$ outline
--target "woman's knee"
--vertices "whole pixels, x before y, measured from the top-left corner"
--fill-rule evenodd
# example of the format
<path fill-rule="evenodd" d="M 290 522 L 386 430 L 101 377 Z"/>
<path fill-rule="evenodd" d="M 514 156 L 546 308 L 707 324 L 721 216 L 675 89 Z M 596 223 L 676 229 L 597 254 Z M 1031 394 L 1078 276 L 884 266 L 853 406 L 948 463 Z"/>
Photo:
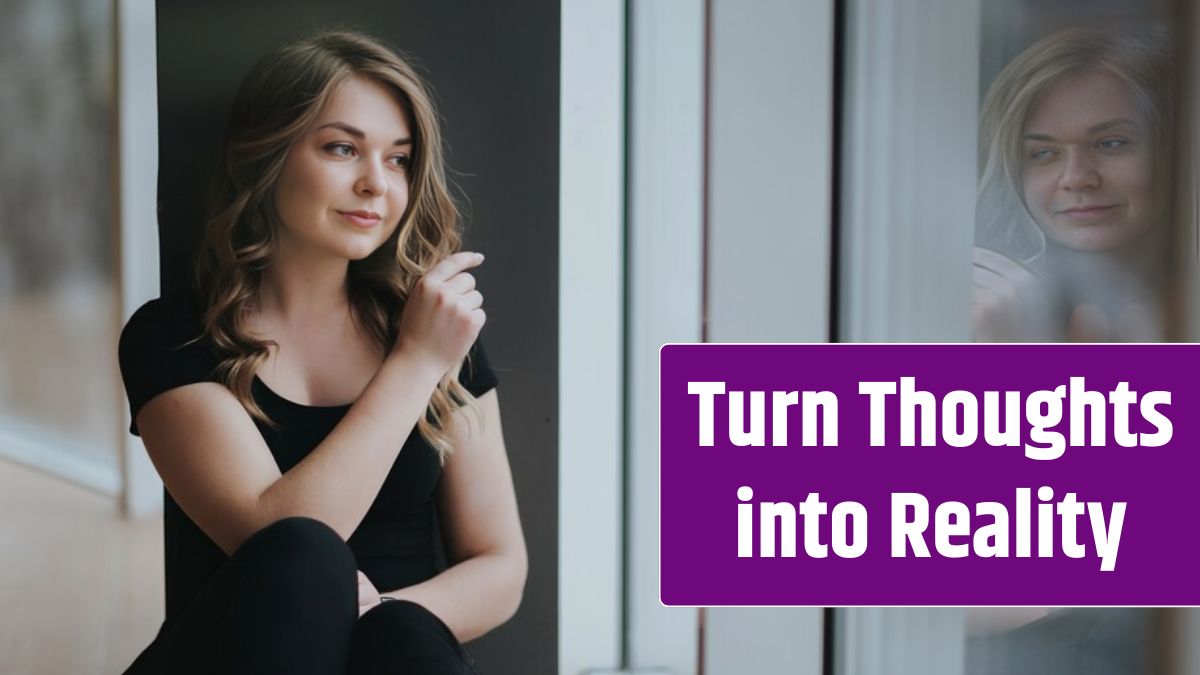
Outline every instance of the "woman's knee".
<path fill-rule="evenodd" d="M 278 520 L 254 533 L 232 554 L 233 563 L 246 575 L 255 577 L 272 586 L 307 588 L 329 586 L 356 593 L 356 563 L 354 555 L 344 540 L 328 525 L 309 517 L 289 517 Z"/>
<path fill-rule="evenodd" d="M 474 673 L 465 652 L 445 624 L 427 609 L 415 603 L 404 601 L 383 602 L 358 619 L 351 641 L 350 674 L 406 669 L 424 673 Z"/>
<path fill-rule="evenodd" d="M 324 557 L 348 559 L 353 565 L 353 555 L 345 541 L 330 527 L 321 521 L 309 517 L 295 516 L 280 519 L 258 530 L 243 542 L 241 546 L 234 552 L 233 557 L 269 557 L 285 559 L 314 554 Z"/>
<path fill-rule="evenodd" d="M 228 659 L 242 668 L 239 672 L 341 672 L 358 615 L 356 565 L 353 553 L 337 533 L 326 525 L 312 518 L 294 517 L 279 520 L 253 534 L 234 553 L 229 562 L 231 584 L 227 609 Z"/>

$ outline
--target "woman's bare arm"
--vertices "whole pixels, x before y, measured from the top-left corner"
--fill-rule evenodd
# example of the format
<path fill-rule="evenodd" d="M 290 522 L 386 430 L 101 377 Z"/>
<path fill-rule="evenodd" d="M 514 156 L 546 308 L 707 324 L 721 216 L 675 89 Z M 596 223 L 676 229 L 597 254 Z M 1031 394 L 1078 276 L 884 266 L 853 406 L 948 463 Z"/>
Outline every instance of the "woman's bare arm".
<path fill-rule="evenodd" d="M 298 464 L 283 476 L 250 415 L 226 388 L 216 383 L 198 383 L 166 391 L 145 404 L 138 413 L 137 423 L 150 456 L 171 495 L 190 518 L 227 553 L 232 553 L 250 534 L 285 516 L 307 516 L 326 523 L 345 539 L 353 533 L 375 499 L 406 438 L 419 420 L 440 377 L 465 355 L 483 323 L 482 301 L 469 275 L 461 273 L 482 260 L 473 253 L 459 253 L 436 265 L 413 292 L 402 318 L 399 343 L 361 395 L 332 432 Z"/>
<path fill-rule="evenodd" d="M 443 620 L 460 641 L 465 642 L 478 637 L 508 620 L 516 611 L 521 601 L 527 572 L 527 557 L 508 460 L 503 439 L 497 394 L 493 389 L 476 400 L 479 416 L 469 411 L 457 411 L 451 430 L 454 450 L 447 461 L 439 492 L 439 511 L 450 568 L 426 582 L 383 594 L 399 599 L 410 600 L 425 607 Z"/>

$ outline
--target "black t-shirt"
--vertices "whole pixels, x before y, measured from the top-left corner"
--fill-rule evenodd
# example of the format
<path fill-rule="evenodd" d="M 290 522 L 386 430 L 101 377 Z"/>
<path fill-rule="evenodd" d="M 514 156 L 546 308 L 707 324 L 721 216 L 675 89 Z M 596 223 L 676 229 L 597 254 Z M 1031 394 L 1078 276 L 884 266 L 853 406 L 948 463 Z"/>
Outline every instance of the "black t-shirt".
<path fill-rule="evenodd" d="M 360 568 L 381 592 L 425 581 L 436 573 L 434 495 L 441 473 L 437 452 L 413 429 L 364 519 L 348 540 Z M 135 419 L 142 406 L 157 395 L 175 387 L 216 380 L 214 371 L 220 359 L 208 338 L 191 341 L 202 334 L 200 312 L 194 300 L 184 297 L 154 299 L 137 310 L 123 329 L 119 345 L 119 361 L 133 421 L 129 432 L 140 436 Z M 183 511 L 164 488 L 164 524 L 166 625 L 178 618 L 199 589 L 228 557 Z M 282 398 L 255 376 L 251 389 L 254 400 L 278 426 L 277 430 L 256 419 L 257 426 L 282 472 L 290 470 L 318 445 L 344 416 L 351 406 L 306 406 Z M 471 349 L 470 367 L 464 367 L 458 380 L 476 397 L 496 386 L 496 379 L 479 342 Z"/>

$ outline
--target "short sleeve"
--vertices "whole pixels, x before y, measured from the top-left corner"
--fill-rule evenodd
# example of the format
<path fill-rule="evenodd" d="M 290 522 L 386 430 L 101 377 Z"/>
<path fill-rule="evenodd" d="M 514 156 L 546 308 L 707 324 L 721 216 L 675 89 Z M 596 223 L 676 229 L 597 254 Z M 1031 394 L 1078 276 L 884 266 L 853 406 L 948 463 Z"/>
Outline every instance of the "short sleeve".
<path fill-rule="evenodd" d="M 202 334 L 201 324 L 187 301 L 159 298 L 146 303 L 133 314 L 123 329 L 119 341 L 118 354 L 120 369 L 131 412 L 130 434 L 140 435 L 136 421 L 137 415 L 144 404 L 165 391 L 192 383 L 213 381 L 218 360 L 207 339 L 194 340 Z"/>
<path fill-rule="evenodd" d="M 498 382 L 496 375 L 489 362 L 481 340 L 477 340 L 468 353 L 468 358 L 459 374 L 459 383 L 477 398 L 497 386 Z"/>

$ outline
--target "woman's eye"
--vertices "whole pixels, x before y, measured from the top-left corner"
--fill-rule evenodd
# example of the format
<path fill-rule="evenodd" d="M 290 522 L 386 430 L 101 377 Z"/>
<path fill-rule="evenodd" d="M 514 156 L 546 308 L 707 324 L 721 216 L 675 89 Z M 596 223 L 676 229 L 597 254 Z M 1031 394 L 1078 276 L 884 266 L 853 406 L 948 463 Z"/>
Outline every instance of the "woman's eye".
<path fill-rule="evenodd" d="M 1039 148 L 1030 152 L 1029 158 L 1034 161 L 1045 161 L 1052 157 L 1054 153 L 1053 150 L 1046 148 Z"/>
<path fill-rule="evenodd" d="M 1104 139 L 1098 143 L 1098 147 L 1104 150 L 1115 150 L 1124 146 L 1129 142 L 1125 139 L 1121 138 L 1114 138 L 1110 139 Z"/>
<path fill-rule="evenodd" d="M 411 163 L 411 159 L 406 155 L 397 155 L 392 158 L 392 161 L 398 166 L 404 168 L 408 168 Z"/>
<path fill-rule="evenodd" d="M 338 156 L 347 157 L 353 156 L 354 148 L 350 145 L 346 143 L 335 143 L 325 146 L 326 151 Z"/>

